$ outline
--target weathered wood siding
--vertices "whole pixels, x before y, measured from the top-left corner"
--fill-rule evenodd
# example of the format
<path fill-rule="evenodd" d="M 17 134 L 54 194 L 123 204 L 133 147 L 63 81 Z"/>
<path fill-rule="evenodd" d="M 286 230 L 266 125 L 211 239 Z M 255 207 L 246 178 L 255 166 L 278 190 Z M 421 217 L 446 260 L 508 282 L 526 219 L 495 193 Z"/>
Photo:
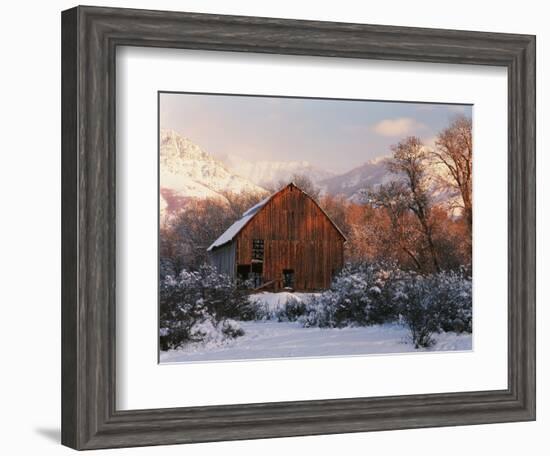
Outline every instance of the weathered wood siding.
<path fill-rule="evenodd" d="M 263 275 L 265 281 L 273 280 L 281 281 L 283 277 L 283 269 L 294 269 L 294 288 L 298 290 L 312 290 L 325 289 L 329 287 L 334 273 L 338 272 L 343 267 L 343 248 L 344 238 L 314 201 L 297 187 L 290 185 L 272 197 L 272 198 L 241 231 L 236 238 L 237 246 L 236 256 L 237 264 L 250 264 L 252 259 L 252 240 L 257 239 L 264 239 L 264 252 Z"/>
<path fill-rule="evenodd" d="M 208 252 L 208 260 L 209 264 L 217 268 L 219 272 L 227 275 L 233 278 L 235 277 L 236 263 L 236 255 L 235 242 L 231 242 L 227 244 Z"/>

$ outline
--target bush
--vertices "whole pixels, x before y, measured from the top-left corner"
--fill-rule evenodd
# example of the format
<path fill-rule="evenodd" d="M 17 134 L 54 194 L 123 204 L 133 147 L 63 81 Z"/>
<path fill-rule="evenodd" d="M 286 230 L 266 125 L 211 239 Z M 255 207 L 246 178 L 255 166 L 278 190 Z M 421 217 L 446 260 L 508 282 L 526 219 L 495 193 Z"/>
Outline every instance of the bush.
<path fill-rule="evenodd" d="M 223 322 L 222 327 L 222 334 L 228 338 L 235 338 L 245 335 L 244 331 L 236 321 L 232 320 L 227 320 Z"/>
<path fill-rule="evenodd" d="M 429 276 L 425 277 L 421 275 L 411 274 L 401 280 L 394 295 L 394 300 L 398 307 L 400 316 L 409 329 L 412 342 L 416 348 L 432 346 L 434 342 L 432 335 L 440 331 L 439 304 L 432 293 L 433 282 Z"/>
<path fill-rule="evenodd" d="M 249 298 L 250 306 L 255 320 L 276 320 L 280 322 L 287 321 L 296 321 L 306 312 L 306 302 L 310 299 L 309 295 L 305 296 L 301 295 L 296 295 L 289 292 L 274 293 L 266 292 L 250 295 Z"/>
<path fill-rule="evenodd" d="M 434 342 L 433 335 L 442 331 L 471 332 L 472 326 L 471 280 L 458 272 L 441 272 L 436 274 L 426 275 L 421 275 L 413 273 L 403 273 L 395 285 L 394 300 L 402 320 L 408 326 L 412 342 L 416 348 L 432 346 Z"/>
<path fill-rule="evenodd" d="M 461 270 L 456 272 L 441 273 L 436 275 L 437 285 L 435 292 L 441 305 L 441 329 L 446 332 L 453 331 L 459 333 L 463 332 L 472 333 L 472 287 L 471 278 L 467 276 L 465 272 Z"/>
<path fill-rule="evenodd" d="M 393 278 L 393 272 L 378 265 L 347 265 L 335 278 L 329 290 L 313 298 L 306 308 L 305 316 L 302 320 L 304 326 L 335 327 L 343 327 L 353 325 L 361 326 L 386 322 L 396 318 L 395 311 L 391 301 L 390 291 Z"/>
<path fill-rule="evenodd" d="M 279 322 L 284 321 L 295 321 L 305 313 L 306 309 L 306 304 L 301 300 L 295 297 L 291 296 L 286 303 L 282 308 L 275 312 L 275 316 Z"/>
<path fill-rule="evenodd" d="M 471 279 L 463 270 L 424 275 L 403 271 L 391 265 L 369 264 L 347 265 L 339 275 L 335 277 L 330 289 L 314 297 L 307 303 L 304 316 L 299 319 L 305 327 L 330 327 L 361 326 L 394 322 L 404 323 L 409 329 L 412 342 L 416 348 L 428 347 L 434 343 L 433 334 L 443 331 L 472 332 L 472 308 Z"/>
<path fill-rule="evenodd" d="M 160 344 L 162 351 L 178 347 L 185 343 L 210 341 L 216 339 L 231 337 L 238 337 L 244 333 L 231 318 L 237 318 L 250 312 L 250 305 L 244 293 L 238 289 L 231 278 L 217 272 L 215 268 L 206 265 L 201 267 L 196 271 L 184 271 L 176 278 L 168 275 L 160 282 Z"/>
<path fill-rule="evenodd" d="M 332 327 L 330 328 L 345 326 L 337 314 L 339 305 L 339 300 L 336 294 L 329 290 L 318 296 L 313 297 L 311 301 L 307 304 L 304 316 L 301 318 L 301 322 L 304 327 Z"/>

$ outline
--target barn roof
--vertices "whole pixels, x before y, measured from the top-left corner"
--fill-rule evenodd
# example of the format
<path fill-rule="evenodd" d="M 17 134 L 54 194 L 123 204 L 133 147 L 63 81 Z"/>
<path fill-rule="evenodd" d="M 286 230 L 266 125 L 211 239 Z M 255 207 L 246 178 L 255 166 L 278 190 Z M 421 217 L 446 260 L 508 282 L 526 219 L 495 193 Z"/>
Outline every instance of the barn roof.
<path fill-rule="evenodd" d="M 250 208 L 242 214 L 242 217 L 235 222 L 217 239 L 208 247 L 207 251 L 211 251 L 213 249 L 233 240 L 233 239 L 265 204 L 270 200 L 273 195 L 271 195 L 258 203 L 254 206 Z"/>
<path fill-rule="evenodd" d="M 236 221 L 218 238 L 208 247 L 207 251 L 210 251 L 227 243 L 233 240 L 235 237 L 262 208 L 276 195 L 290 186 L 293 186 L 307 195 L 308 194 L 293 183 L 290 183 L 282 189 L 265 198 L 261 201 L 247 210 L 242 214 L 241 218 Z M 319 208 L 346 241 L 346 237 L 334 222 L 330 218 L 322 208 L 312 199 Z"/>

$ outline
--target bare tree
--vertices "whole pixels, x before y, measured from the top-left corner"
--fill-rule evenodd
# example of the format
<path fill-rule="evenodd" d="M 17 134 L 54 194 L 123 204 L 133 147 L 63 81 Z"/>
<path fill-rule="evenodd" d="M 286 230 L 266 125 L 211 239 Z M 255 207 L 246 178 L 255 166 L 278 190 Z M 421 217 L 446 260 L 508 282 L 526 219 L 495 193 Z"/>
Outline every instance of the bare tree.
<path fill-rule="evenodd" d="M 324 194 L 318 202 L 320 206 L 328 216 L 343 233 L 348 236 L 350 231 L 350 227 L 347 218 L 350 202 L 344 195 L 332 196 L 334 195 Z"/>
<path fill-rule="evenodd" d="M 196 269 L 206 261 L 206 249 L 230 224 L 234 217 L 228 213 L 227 203 L 219 199 L 212 198 L 207 200 L 193 200 L 187 206 L 172 222 L 168 232 L 164 237 L 163 241 L 167 243 L 166 250 L 162 249 L 161 256 L 171 257 L 175 259 L 180 269 Z"/>
<path fill-rule="evenodd" d="M 243 193 L 224 193 L 224 199 L 218 198 L 196 199 L 189 201 L 184 209 L 166 225 L 161 228 L 160 252 L 161 262 L 174 274 L 178 274 L 184 269 L 195 270 L 207 261 L 207 248 L 233 223 L 240 218 L 245 211 L 259 202 L 266 194 L 242 192 Z"/>
<path fill-rule="evenodd" d="M 431 202 L 429 192 L 429 178 L 427 171 L 429 153 L 421 141 L 418 137 L 411 136 L 392 146 L 393 157 L 388 162 L 388 169 L 393 173 L 403 177 L 403 183 L 408 194 L 407 201 L 408 207 L 414 214 L 418 220 L 425 238 L 435 271 L 440 271 L 440 265 L 437 256 L 436 248 L 434 243 L 433 226 L 431 218 Z"/>
<path fill-rule="evenodd" d="M 227 206 L 226 211 L 228 212 L 228 216 L 236 220 L 240 218 L 243 213 L 258 203 L 269 195 L 269 191 L 263 192 L 242 192 L 238 193 L 225 191 L 222 194 L 227 202 Z"/>
<path fill-rule="evenodd" d="M 391 248 L 400 250 L 406 254 L 412 261 L 417 269 L 422 272 L 423 268 L 420 256 L 416 248 L 418 241 L 414 226 L 410 222 L 409 216 L 407 217 L 410 206 L 410 197 L 409 192 L 405 184 L 400 181 L 392 181 L 387 184 L 380 185 L 376 191 L 372 190 L 367 190 L 362 192 L 364 201 L 368 204 L 377 209 L 381 208 L 385 209 L 390 221 L 389 232 L 385 241 L 387 244 L 391 244 Z"/>
<path fill-rule="evenodd" d="M 447 182 L 450 187 L 460 193 L 463 204 L 463 209 L 465 218 L 471 235 L 472 225 L 472 119 L 464 116 L 459 116 L 454 120 L 450 126 L 439 133 L 436 142 L 436 147 L 432 154 L 436 161 L 444 166 L 448 172 L 450 178 Z"/>

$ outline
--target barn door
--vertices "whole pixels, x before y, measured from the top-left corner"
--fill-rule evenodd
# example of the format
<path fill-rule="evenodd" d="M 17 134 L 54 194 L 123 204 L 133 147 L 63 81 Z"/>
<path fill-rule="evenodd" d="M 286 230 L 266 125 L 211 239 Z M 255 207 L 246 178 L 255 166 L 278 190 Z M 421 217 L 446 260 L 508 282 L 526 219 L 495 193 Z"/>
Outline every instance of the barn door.
<path fill-rule="evenodd" d="M 246 264 L 240 264 L 242 265 L 237 265 L 237 276 L 239 280 L 245 281 L 249 279 L 249 275 L 251 271 L 251 266 Z"/>
<path fill-rule="evenodd" d="M 294 288 L 294 270 L 292 269 L 283 269 L 283 288 Z"/>
<path fill-rule="evenodd" d="M 263 263 L 259 262 L 253 262 L 251 266 L 251 272 L 250 277 L 252 281 L 254 288 L 256 288 L 262 285 L 263 281 L 262 277 L 263 275 Z"/>

